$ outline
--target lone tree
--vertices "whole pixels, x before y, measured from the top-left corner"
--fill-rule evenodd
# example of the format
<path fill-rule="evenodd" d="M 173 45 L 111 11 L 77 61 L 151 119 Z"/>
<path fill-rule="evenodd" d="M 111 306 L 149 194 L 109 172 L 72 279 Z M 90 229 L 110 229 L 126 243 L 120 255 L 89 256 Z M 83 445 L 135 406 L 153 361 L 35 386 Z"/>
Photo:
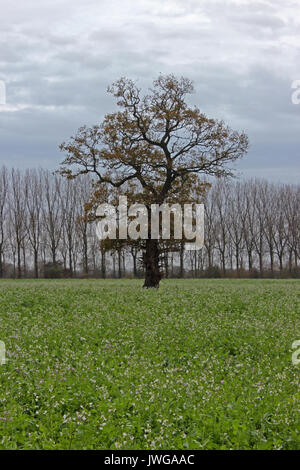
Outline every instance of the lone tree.
<path fill-rule="evenodd" d="M 226 165 L 240 158 L 247 152 L 248 139 L 245 133 L 240 133 L 231 129 L 222 121 L 209 118 L 196 107 L 189 107 L 185 97 L 194 91 L 192 82 L 188 79 L 169 75 L 159 76 L 148 93 L 143 95 L 140 90 L 132 80 L 122 78 L 107 89 L 116 98 L 120 111 L 106 115 L 102 123 L 89 128 L 85 126 L 80 128 L 75 136 L 61 145 L 60 149 L 67 154 L 61 165 L 60 173 L 68 178 L 75 178 L 80 175 L 91 173 L 96 177 L 98 186 L 105 185 L 121 189 L 133 183 L 138 189 L 138 200 L 148 208 L 150 231 L 150 204 L 160 204 L 172 200 L 179 188 L 185 186 L 191 188 L 199 183 L 200 175 L 231 176 L 232 172 Z M 158 287 L 161 277 L 159 265 L 159 241 L 149 238 L 145 242 L 144 262 L 145 266 L 145 280 L 144 287 Z"/>

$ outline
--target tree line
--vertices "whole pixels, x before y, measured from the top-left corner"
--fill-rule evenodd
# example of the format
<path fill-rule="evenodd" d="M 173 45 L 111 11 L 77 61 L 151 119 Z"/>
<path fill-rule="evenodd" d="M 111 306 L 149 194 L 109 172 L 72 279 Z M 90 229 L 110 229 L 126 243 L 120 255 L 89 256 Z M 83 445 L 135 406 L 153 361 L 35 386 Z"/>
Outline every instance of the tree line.
<path fill-rule="evenodd" d="M 85 207 L 93 190 L 92 178 L 87 176 L 69 180 L 43 169 L 28 169 L 24 171 L 2 167 L 0 171 L 0 277 L 14 278 L 63 277 L 144 277 L 143 253 L 139 244 L 116 243 L 112 246 L 99 241 L 96 235 L 95 224 L 86 217 Z M 184 242 L 180 243 L 180 250 L 171 244 L 165 244 L 160 257 L 161 270 L 165 277 L 300 277 L 300 185 L 274 184 L 264 180 L 235 180 L 220 177 L 201 196 L 205 209 L 205 243 L 201 251 L 188 251 L 184 249 Z"/>

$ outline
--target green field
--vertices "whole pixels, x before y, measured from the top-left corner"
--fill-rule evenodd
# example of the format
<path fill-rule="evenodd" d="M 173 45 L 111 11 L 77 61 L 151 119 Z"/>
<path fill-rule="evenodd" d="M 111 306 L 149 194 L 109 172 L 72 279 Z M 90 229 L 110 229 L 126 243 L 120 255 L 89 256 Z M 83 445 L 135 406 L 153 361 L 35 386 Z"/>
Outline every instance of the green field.
<path fill-rule="evenodd" d="M 292 343 L 300 337 L 300 281 L 240 280 L 171 280 L 162 282 L 159 291 L 141 290 L 142 281 L 128 280 L 69 280 L 7 281 L 0 281 L 0 340 L 5 342 L 7 363 L 0 366 L 0 449 L 300 449 L 300 400 L 299 383 L 300 367 L 292 364 Z"/>

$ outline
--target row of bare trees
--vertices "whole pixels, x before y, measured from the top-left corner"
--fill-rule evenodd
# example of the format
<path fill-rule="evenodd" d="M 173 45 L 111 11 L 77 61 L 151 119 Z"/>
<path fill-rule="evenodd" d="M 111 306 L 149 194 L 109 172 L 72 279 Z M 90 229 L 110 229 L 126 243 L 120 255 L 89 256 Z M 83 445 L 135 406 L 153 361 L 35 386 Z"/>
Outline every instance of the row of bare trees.
<path fill-rule="evenodd" d="M 89 268 L 89 257 L 93 252 L 95 263 L 98 256 L 98 242 L 86 220 L 82 217 L 84 204 L 88 199 L 90 192 L 89 181 L 72 183 L 64 180 L 60 177 L 42 169 L 21 171 L 13 169 L 9 171 L 4 167 L 0 171 L 0 277 L 10 276 L 19 278 L 29 276 L 38 277 L 45 274 L 46 270 L 55 274 L 55 269 L 59 268 L 70 276 L 80 271 L 87 273 Z"/>
<path fill-rule="evenodd" d="M 120 244 L 117 249 L 109 250 L 100 244 L 96 236 L 95 225 L 88 222 L 84 216 L 84 207 L 92 191 L 92 181 L 87 178 L 68 180 L 43 169 L 22 171 L 3 167 L 0 171 L 0 277 L 43 277 L 78 276 L 115 277 L 143 275 L 142 256 L 137 246 Z M 201 251 L 164 251 L 162 261 L 165 277 L 194 276 L 267 276 L 286 275 L 297 276 L 300 260 L 300 186 L 273 184 L 260 180 L 241 181 L 221 179 L 216 182 L 205 196 L 205 245 Z"/>
<path fill-rule="evenodd" d="M 217 182 L 208 193 L 205 202 L 206 222 L 205 239 L 205 248 L 198 258 L 198 264 L 202 270 L 204 265 L 209 269 L 218 268 L 223 276 L 231 272 L 240 275 L 246 271 L 251 274 L 255 274 L 262 277 L 266 274 L 272 277 L 277 273 L 284 273 L 297 274 L 300 252 L 300 186 L 277 184 L 272 184 L 264 180 L 236 181 L 221 180 Z M 198 266 L 194 264 L 194 271 Z"/>

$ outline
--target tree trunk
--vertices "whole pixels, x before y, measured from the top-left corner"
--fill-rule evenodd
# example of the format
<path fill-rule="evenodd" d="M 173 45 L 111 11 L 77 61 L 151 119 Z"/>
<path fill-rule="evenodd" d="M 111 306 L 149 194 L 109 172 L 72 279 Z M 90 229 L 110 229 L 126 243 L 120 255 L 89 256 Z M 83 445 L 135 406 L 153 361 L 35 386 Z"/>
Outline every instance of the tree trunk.
<path fill-rule="evenodd" d="M 239 255 L 239 249 L 236 245 L 235 255 L 236 259 L 236 273 L 237 277 L 240 277 L 240 272 Z"/>
<path fill-rule="evenodd" d="M 167 250 L 164 256 L 165 273 L 165 278 L 168 279 L 169 277 L 169 254 Z"/>
<path fill-rule="evenodd" d="M 253 270 L 253 266 L 252 251 L 250 250 L 248 250 L 248 269 L 250 274 Z"/>
<path fill-rule="evenodd" d="M 34 249 L 34 266 L 35 278 L 38 278 L 39 277 L 38 262 L 38 250 L 36 249 Z"/>
<path fill-rule="evenodd" d="M 184 278 L 184 241 L 181 241 L 180 248 L 180 278 Z"/>
<path fill-rule="evenodd" d="M 259 263 L 260 277 L 263 278 L 264 274 L 263 261 L 263 257 L 262 252 L 259 252 Z"/>
<path fill-rule="evenodd" d="M 17 244 L 17 275 L 18 279 L 21 279 L 22 275 L 21 262 L 21 247 L 18 241 Z"/>
<path fill-rule="evenodd" d="M 27 274 L 26 261 L 26 253 L 25 246 L 24 243 L 22 247 L 23 261 L 23 276 L 25 279 Z"/>
<path fill-rule="evenodd" d="M 116 264 L 115 253 L 113 253 L 113 278 L 116 278 Z"/>
<path fill-rule="evenodd" d="M 162 277 L 159 267 L 159 251 L 158 240 L 152 239 L 146 239 L 146 250 L 144 254 L 145 274 L 145 279 L 143 287 L 146 288 L 159 288 L 159 283 Z"/>
<path fill-rule="evenodd" d="M 272 248 L 270 248 L 270 264 L 271 274 L 273 277 L 274 273 L 274 253 Z"/>
<path fill-rule="evenodd" d="M 118 277 L 119 279 L 122 278 L 122 257 L 121 250 L 119 247 L 118 252 Z"/>
<path fill-rule="evenodd" d="M 84 271 L 86 275 L 87 275 L 89 271 L 88 254 L 88 243 L 86 231 L 85 229 L 83 236 L 83 259 Z"/>
<path fill-rule="evenodd" d="M 225 254 L 225 250 L 222 249 L 221 254 L 221 260 L 222 268 L 223 276 L 226 277 L 226 263 Z"/>
<path fill-rule="evenodd" d="M 133 264 L 133 273 L 135 279 L 137 276 L 137 254 L 132 252 Z"/>
<path fill-rule="evenodd" d="M 69 246 L 69 265 L 70 277 L 73 277 L 73 269 L 72 254 L 72 249 L 70 244 Z"/>
<path fill-rule="evenodd" d="M 289 256 L 289 272 L 292 273 L 292 252 L 290 249 Z"/>
<path fill-rule="evenodd" d="M 106 266 L 105 251 L 102 247 L 101 249 L 101 270 L 102 278 L 105 279 L 106 277 Z"/>
<path fill-rule="evenodd" d="M 0 278 L 2 278 L 4 273 L 3 272 L 3 265 L 2 252 L 2 248 L 0 244 Z"/>

